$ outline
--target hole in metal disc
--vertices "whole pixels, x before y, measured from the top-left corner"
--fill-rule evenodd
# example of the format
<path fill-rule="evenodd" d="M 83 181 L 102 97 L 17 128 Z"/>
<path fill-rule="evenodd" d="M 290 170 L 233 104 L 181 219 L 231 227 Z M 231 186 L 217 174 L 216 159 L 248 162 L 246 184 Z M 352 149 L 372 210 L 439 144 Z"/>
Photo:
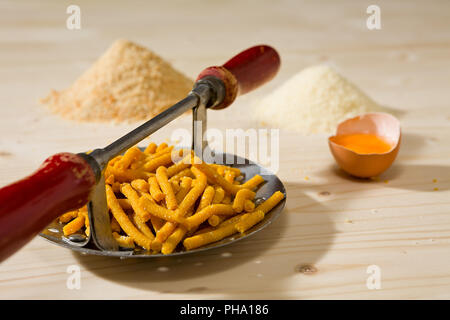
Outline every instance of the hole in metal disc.
<path fill-rule="evenodd" d="M 86 236 L 79 234 L 73 234 L 68 237 L 69 240 L 73 242 L 84 242 L 86 240 Z"/>
<path fill-rule="evenodd" d="M 264 197 L 260 197 L 262 198 L 257 198 L 255 201 L 255 206 L 258 206 L 266 200 Z"/>

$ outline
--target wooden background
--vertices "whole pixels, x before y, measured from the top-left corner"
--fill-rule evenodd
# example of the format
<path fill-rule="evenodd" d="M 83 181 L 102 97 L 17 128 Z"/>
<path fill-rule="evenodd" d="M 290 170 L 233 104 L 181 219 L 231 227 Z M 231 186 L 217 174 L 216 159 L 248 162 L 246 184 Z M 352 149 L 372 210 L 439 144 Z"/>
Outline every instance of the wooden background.
<path fill-rule="evenodd" d="M 367 182 L 349 178 L 337 170 L 327 146 L 327 135 L 301 136 L 295 133 L 281 130 L 280 163 L 279 175 L 287 187 L 288 203 L 283 215 L 273 225 L 251 238 L 224 248 L 178 259 L 146 260 L 126 260 L 80 255 L 37 238 L 0 266 L 0 298 L 180 299 L 248 298 L 303 299 L 365 298 L 372 299 L 450 299 L 450 89 L 450 1 L 212 1 L 75 1 L 82 9 L 82 30 L 71 31 L 66 28 L 66 8 L 73 1 L 1 1 L 0 5 L 0 185 L 5 185 L 33 171 L 47 156 L 60 151 L 78 152 L 105 145 L 133 128 L 137 124 L 80 124 L 64 120 L 47 112 L 37 101 L 52 89 L 67 88 L 116 38 L 126 38 L 151 48 L 192 78 L 206 66 L 223 63 L 232 55 L 249 46 L 260 43 L 269 43 L 279 50 L 283 61 L 280 75 L 266 87 L 241 98 L 227 111 L 209 112 L 210 126 L 224 129 L 230 127 L 253 128 L 258 124 L 246 119 L 253 102 L 303 68 L 320 63 L 330 63 L 380 103 L 398 111 L 404 138 L 396 164 L 376 181 Z M 366 28 L 367 8 L 371 3 L 381 6 L 382 30 L 371 31 Z M 190 116 L 178 120 L 151 138 L 159 143 L 169 138 L 173 129 L 181 127 L 189 129 Z M 69 265 L 78 265 L 81 269 L 81 290 L 69 290 L 66 286 Z M 369 290 L 366 285 L 369 265 L 378 265 L 381 271 L 381 290 Z M 323 191 L 329 191 L 329 196 L 320 196 Z"/>

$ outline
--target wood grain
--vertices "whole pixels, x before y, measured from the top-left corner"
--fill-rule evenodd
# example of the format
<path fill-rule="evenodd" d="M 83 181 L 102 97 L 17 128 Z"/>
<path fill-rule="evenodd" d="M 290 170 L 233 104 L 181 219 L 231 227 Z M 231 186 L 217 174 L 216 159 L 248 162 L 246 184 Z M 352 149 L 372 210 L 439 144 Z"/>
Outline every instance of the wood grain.
<path fill-rule="evenodd" d="M 48 1 L 30 2 L 3 1 L 0 7 L 0 124 L 2 136 L 0 140 L 0 185 L 5 185 L 33 171 L 47 156 L 61 151 L 78 152 L 103 146 L 133 128 L 137 124 L 80 124 L 67 121 L 50 114 L 36 103 L 52 89 L 66 88 L 117 38 L 124 37 L 143 44 L 171 61 L 175 67 L 194 78 L 205 66 L 221 64 L 234 54 L 252 45 L 265 42 L 278 49 L 283 60 L 280 75 L 264 88 L 242 97 L 227 110 L 209 112 L 209 126 L 223 129 L 230 127 L 254 128 L 257 124 L 247 118 L 255 101 L 304 67 L 319 63 L 330 63 L 380 103 L 397 110 L 402 126 L 404 140 L 397 161 L 378 181 L 362 181 L 349 178 L 337 170 L 328 149 L 325 135 L 302 136 L 281 129 L 280 163 L 279 176 L 286 184 L 288 196 L 287 209 L 278 221 L 256 236 L 228 247 L 193 256 L 155 261 L 125 260 L 79 255 L 38 238 L 0 266 L 0 298 L 53 299 L 79 298 L 152 299 L 186 298 L 199 299 L 229 298 L 324 299 L 344 298 L 393 299 L 446 299 L 450 298 L 450 109 L 448 82 L 450 78 L 450 3 L 446 1 L 379 1 L 382 15 L 382 30 L 370 31 L 365 27 L 366 9 L 370 2 L 360 1 L 279 1 L 272 3 L 249 1 L 206 2 L 194 1 L 147 2 L 114 4 L 104 1 L 78 1 L 82 11 L 82 30 L 69 32 L 65 26 L 67 1 Z M 190 128 L 190 116 L 177 120 L 150 138 L 158 143 L 167 140 L 175 128 Z M 381 269 L 381 290 L 369 290 L 366 286 L 368 265 L 378 265 Z M 78 265 L 81 269 L 81 290 L 69 290 L 66 286 L 69 265 Z"/>

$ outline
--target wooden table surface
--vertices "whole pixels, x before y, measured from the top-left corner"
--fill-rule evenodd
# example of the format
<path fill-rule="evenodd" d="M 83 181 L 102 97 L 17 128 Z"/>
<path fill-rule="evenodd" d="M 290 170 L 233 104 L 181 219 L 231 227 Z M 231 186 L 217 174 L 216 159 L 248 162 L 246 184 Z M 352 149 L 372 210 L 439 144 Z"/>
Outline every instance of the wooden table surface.
<path fill-rule="evenodd" d="M 328 62 L 380 103 L 398 111 L 403 131 L 403 144 L 394 166 L 381 176 L 379 181 L 361 181 L 349 178 L 337 170 L 327 146 L 327 134 L 304 136 L 284 130 L 280 132 L 280 167 L 278 174 L 287 187 L 287 208 L 275 223 L 255 236 L 227 247 L 178 259 L 146 260 L 125 260 L 77 254 L 37 238 L 9 259 L 0 265 L 0 298 L 53 299 L 213 299 L 217 298 L 324 299 L 450 298 L 450 28 L 450 1 L 375 1 L 381 8 L 382 30 L 367 30 L 367 8 L 373 1 L 215 1 L 128 1 L 117 4 L 106 1 L 76 1 L 81 8 L 81 30 L 70 31 L 66 27 L 68 1 L 11 2 L 0 1 L 0 185 L 5 185 L 30 173 L 49 155 L 61 151 L 77 152 L 103 146 L 133 128 L 136 124 L 83 124 L 67 121 L 49 113 L 36 102 L 53 88 L 60 89 L 67 87 L 117 38 L 126 38 L 147 46 L 167 59 L 177 68 L 193 78 L 206 66 L 223 63 L 231 55 L 254 44 L 267 43 L 279 49 L 283 62 L 281 72 L 274 81 L 262 89 L 243 97 L 227 110 L 209 113 L 209 126 L 224 129 L 230 127 L 253 128 L 258 124 L 246 118 L 253 102 L 305 67 Z M 190 119 L 187 115 L 151 137 L 156 142 L 165 141 L 176 127 L 189 128 Z M 368 267 L 376 264 L 381 272 L 381 288 L 369 290 L 366 284 Z M 68 266 L 77 265 L 81 271 L 81 288 L 72 290 L 67 288 Z M 328 190 L 329 196 L 319 195 Z"/>

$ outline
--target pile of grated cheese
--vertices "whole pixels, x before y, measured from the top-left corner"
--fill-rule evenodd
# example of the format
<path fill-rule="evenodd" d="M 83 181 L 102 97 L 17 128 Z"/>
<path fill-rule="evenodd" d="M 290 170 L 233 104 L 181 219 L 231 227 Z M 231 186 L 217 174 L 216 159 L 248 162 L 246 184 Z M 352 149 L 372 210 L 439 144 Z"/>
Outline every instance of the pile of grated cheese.
<path fill-rule="evenodd" d="M 366 112 L 372 112 L 383 111 L 383 108 L 371 99 L 355 86 L 330 67 L 325 65 L 320 65 L 307 68 L 297 74 L 256 104 L 254 116 L 262 125 L 293 130 L 304 134 L 315 133 L 334 133 L 339 122 Z"/>
<path fill-rule="evenodd" d="M 185 97 L 192 88 L 194 82 L 175 69 L 168 63 L 151 51 L 143 47 L 126 40 L 117 40 L 98 60 L 67 89 L 60 91 L 53 91 L 41 102 L 49 107 L 51 111 L 69 119 L 88 122 L 121 121 L 136 121 L 153 117 Z"/>

